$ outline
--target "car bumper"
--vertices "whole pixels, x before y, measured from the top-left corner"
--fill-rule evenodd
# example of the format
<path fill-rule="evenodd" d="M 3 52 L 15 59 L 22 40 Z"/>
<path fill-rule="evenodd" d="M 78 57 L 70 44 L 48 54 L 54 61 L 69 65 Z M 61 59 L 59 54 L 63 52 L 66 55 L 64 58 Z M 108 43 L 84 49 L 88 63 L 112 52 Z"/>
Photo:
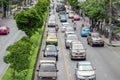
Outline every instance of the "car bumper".
<path fill-rule="evenodd" d="M 58 42 L 46 42 L 46 45 L 53 45 L 57 46 L 58 44 Z"/>
<path fill-rule="evenodd" d="M 83 55 L 79 56 L 71 56 L 72 59 L 86 59 L 86 54 L 85 56 Z"/>

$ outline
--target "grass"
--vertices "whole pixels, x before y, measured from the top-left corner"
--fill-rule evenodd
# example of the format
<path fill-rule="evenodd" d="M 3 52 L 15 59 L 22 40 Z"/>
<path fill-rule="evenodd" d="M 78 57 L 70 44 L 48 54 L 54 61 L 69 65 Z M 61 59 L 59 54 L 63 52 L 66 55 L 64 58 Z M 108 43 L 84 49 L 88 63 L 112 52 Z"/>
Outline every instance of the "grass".
<path fill-rule="evenodd" d="M 41 33 L 36 32 L 36 34 L 34 34 L 31 38 L 31 40 L 35 42 L 32 47 L 33 47 L 33 50 L 31 52 L 32 54 L 31 59 L 30 63 L 31 61 L 30 66 L 30 67 L 27 72 L 27 76 L 25 77 L 23 77 L 23 72 L 21 73 L 16 73 L 16 79 L 15 80 L 30 80 L 32 79 L 32 75 L 34 74 L 32 74 L 34 70 L 33 71 L 34 67 L 37 57 L 38 52 L 40 45 L 42 37 L 42 34 L 44 30 L 44 28 L 43 26 L 41 30 L 40 28 Z M 14 80 L 12 76 L 11 72 L 12 74 L 12 69 L 9 67 L 6 72 L 2 78 L 2 80 Z M 25 78 L 26 79 L 24 79 L 24 78 Z"/>

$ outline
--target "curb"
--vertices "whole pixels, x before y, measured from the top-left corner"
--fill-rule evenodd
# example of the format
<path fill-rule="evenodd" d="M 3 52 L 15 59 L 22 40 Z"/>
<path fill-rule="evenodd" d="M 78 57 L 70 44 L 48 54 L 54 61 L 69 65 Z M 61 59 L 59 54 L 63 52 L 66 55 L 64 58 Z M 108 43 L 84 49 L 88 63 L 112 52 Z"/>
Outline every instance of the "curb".
<path fill-rule="evenodd" d="M 120 44 L 112 44 L 105 42 L 106 45 L 114 47 L 120 47 Z"/>

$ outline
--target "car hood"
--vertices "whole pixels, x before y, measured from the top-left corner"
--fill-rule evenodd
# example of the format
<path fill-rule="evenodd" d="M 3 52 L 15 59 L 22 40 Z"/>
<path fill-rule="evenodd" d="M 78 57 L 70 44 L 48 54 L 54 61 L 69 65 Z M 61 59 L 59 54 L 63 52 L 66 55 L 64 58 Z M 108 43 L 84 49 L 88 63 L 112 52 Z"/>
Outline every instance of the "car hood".
<path fill-rule="evenodd" d="M 79 53 L 87 52 L 84 50 L 86 49 L 80 49 L 78 50 L 72 50 L 72 52 Z"/>
<path fill-rule="evenodd" d="M 45 52 L 45 55 L 48 56 L 52 56 L 53 54 L 53 56 L 57 55 L 57 52 Z"/>
<path fill-rule="evenodd" d="M 86 76 L 88 76 L 95 75 L 95 71 L 77 71 L 77 75 Z"/>
<path fill-rule="evenodd" d="M 91 38 L 96 41 L 101 40 L 103 39 L 99 37 L 95 37 L 97 38 Z"/>

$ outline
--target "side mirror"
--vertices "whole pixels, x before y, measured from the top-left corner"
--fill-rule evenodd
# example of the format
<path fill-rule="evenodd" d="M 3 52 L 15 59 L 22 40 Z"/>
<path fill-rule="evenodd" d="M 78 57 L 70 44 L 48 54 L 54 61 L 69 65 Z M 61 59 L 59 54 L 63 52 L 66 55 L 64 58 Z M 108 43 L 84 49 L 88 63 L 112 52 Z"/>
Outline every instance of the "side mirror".
<path fill-rule="evenodd" d="M 57 73 L 59 70 L 56 70 Z"/>
<path fill-rule="evenodd" d="M 95 66 L 93 69 L 96 70 Z"/>

